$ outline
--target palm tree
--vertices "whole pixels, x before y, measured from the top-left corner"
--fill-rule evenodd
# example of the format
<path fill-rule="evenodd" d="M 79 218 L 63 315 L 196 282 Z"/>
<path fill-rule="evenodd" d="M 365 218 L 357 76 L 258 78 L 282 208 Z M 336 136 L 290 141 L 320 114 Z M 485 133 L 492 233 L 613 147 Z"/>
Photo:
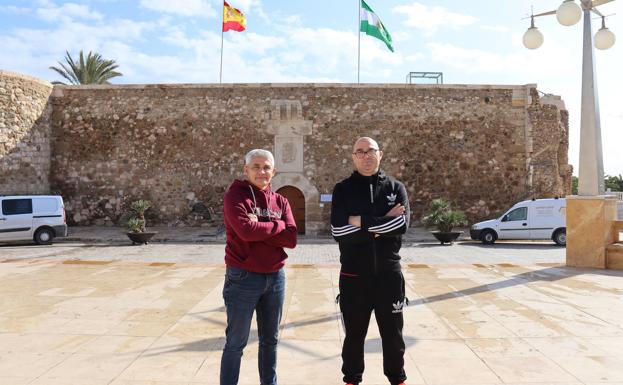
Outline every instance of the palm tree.
<path fill-rule="evenodd" d="M 54 66 L 48 67 L 55 71 L 74 85 L 87 84 L 109 84 L 109 79 L 122 75 L 123 74 L 114 70 L 119 67 L 114 60 L 106 60 L 98 53 L 89 52 L 86 59 L 86 61 L 81 49 L 79 62 L 76 63 L 67 50 L 65 59 L 67 66 L 59 61 L 60 68 Z M 64 84 L 64 83 L 56 81 L 54 84 Z"/>

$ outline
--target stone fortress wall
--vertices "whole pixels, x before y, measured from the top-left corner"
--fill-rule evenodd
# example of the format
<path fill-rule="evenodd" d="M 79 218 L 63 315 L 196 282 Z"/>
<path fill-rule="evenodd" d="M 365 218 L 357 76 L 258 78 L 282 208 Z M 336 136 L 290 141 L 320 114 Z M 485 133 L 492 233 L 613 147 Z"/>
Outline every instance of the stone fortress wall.
<path fill-rule="evenodd" d="M 42 138 L 49 138 L 49 145 L 40 147 L 43 157 L 34 157 L 44 173 L 49 172 L 49 191 L 64 195 L 71 224 L 117 224 L 131 201 L 141 198 L 154 202 L 148 217 L 150 224 L 199 225 L 218 223 L 222 216 L 222 196 L 234 178 L 242 176 L 243 157 L 251 148 L 265 148 L 275 152 L 278 174 L 272 182 L 275 190 L 288 185 L 303 193 L 299 209 L 309 235 L 327 231 L 330 208 L 328 197 L 335 183 L 352 172 L 351 147 L 357 137 L 365 135 L 375 137 L 385 153 L 382 168 L 407 184 L 414 220 L 419 219 L 432 198 L 446 197 L 473 221 L 495 216 L 522 198 L 563 196 L 570 193 L 571 168 L 568 164 L 568 113 L 559 97 L 540 97 L 534 85 L 508 86 L 467 85 L 410 85 L 288 84 L 55 86 L 46 104 L 45 93 L 51 91 L 32 79 L 29 87 L 40 91 L 33 107 L 23 109 L 23 124 L 10 126 L 0 120 L 0 138 L 14 138 L 0 147 L 0 170 L 12 170 L 7 179 L 0 179 L 0 194 L 42 192 L 34 188 L 38 177 L 30 171 L 23 176 L 16 170 L 29 170 L 26 163 L 15 163 L 14 158 L 28 159 Z M 1 73 L 0 116 L 7 116 L 4 94 L 17 95 L 16 75 Z M 40 110 L 38 119 L 31 118 Z"/>
<path fill-rule="evenodd" d="M 0 193 L 4 195 L 22 193 L 40 194 L 49 192 L 50 160 L 51 155 L 50 142 L 51 127 L 49 123 L 49 117 L 51 113 L 50 96 L 53 84 L 30 77 L 0 70 Z"/>

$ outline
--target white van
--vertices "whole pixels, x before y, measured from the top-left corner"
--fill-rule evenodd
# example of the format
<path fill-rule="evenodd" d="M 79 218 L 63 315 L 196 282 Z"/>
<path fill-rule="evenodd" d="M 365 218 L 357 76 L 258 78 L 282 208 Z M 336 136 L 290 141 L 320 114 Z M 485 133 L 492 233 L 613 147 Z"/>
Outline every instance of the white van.
<path fill-rule="evenodd" d="M 40 245 L 50 245 L 55 237 L 66 237 L 68 232 L 66 221 L 66 216 L 62 197 L 58 196 L 0 196 L 0 242 L 27 240 L 32 240 Z"/>
<path fill-rule="evenodd" d="M 557 245 L 566 246 L 566 201 L 563 197 L 554 199 L 540 199 L 523 201 L 516 204 L 503 214 L 500 218 L 477 223 L 470 228 L 470 235 L 473 240 L 479 240 L 486 244 L 493 244 L 497 239 L 520 240 L 552 239 Z"/>

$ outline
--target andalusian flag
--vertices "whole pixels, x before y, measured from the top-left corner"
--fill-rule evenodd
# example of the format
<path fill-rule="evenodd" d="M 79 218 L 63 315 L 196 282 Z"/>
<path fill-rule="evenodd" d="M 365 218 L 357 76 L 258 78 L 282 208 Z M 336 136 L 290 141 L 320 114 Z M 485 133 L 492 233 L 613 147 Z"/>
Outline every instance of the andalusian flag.
<path fill-rule="evenodd" d="M 379 18 L 374 12 L 366 3 L 364 0 L 361 0 L 360 21 L 360 31 L 377 38 L 384 42 L 390 51 L 394 52 L 392 44 L 392 39 L 390 35 Z"/>
<path fill-rule="evenodd" d="M 225 32 L 232 30 L 239 32 L 245 31 L 246 26 L 246 18 L 241 11 L 237 9 L 232 7 L 225 1 L 223 11 L 223 24 L 222 31 Z"/>

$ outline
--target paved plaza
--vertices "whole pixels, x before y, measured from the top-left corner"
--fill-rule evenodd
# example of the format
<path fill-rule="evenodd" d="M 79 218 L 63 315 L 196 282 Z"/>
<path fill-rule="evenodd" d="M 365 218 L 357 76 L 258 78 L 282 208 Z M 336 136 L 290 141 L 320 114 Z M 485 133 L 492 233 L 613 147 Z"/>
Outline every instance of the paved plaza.
<path fill-rule="evenodd" d="M 0 385 L 141 385 L 218 384 L 218 369 L 224 338 L 225 315 L 221 293 L 224 273 L 222 243 L 191 244 L 182 242 L 134 246 L 70 242 L 47 247 L 0 245 Z M 549 243 L 504 243 L 488 246 L 467 242 L 446 246 L 414 241 L 405 243 L 403 255 L 409 305 L 405 310 L 406 370 L 411 384 L 623 384 L 623 271 L 568 268 L 564 266 L 564 250 Z M 340 348 L 343 335 L 336 301 L 339 268 L 336 245 L 329 241 L 304 240 L 291 254 L 287 270 L 287 291 L 281 330 L 278 373 L 281 385 L 312 384 L 341 385 Z M 382 374 L 380 336 L 373 320 L 368 334 L 364 385 L 387 384 Z M 243 358 L 241 384 L 257 384 L 257 338 L 254 333 Z"/>

